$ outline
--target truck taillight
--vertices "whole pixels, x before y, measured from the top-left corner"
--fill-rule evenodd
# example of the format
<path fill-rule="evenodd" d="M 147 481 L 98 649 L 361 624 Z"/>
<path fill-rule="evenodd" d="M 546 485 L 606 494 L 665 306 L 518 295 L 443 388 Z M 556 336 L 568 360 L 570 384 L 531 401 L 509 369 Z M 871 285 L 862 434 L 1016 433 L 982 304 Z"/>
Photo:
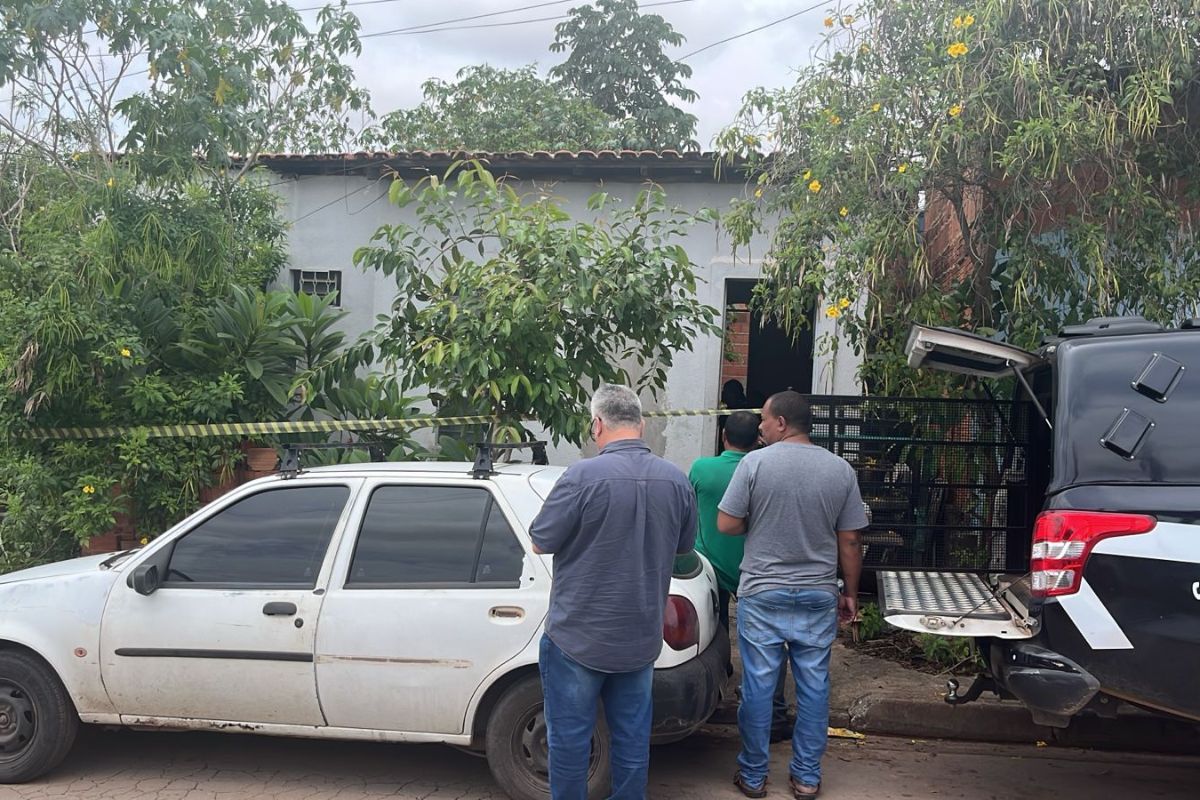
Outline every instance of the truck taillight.
<path fill-rule="evenodd" d="M 677 595 L 670 595 L 667 602 L 664 615 L 663 636 L 665 642 L 674 650 L 680 651 L 699 644 L 699 620 L 697 612 L 690 600 L 685 597 Z"/>
<path fill-rule="evenodd" d="M 1156 518 L 1137 514 L 1064 510 L 1043 512 L 1037 519 L 1034 530 L 1031 561 L 1033 595 L 1040 597 L 1051 597 L 1073 594 L 1079 590 L 1086 561 L 1093 548 L 1099 541 L 1111 537 L 1147 533 L 1156 526 Z"/>

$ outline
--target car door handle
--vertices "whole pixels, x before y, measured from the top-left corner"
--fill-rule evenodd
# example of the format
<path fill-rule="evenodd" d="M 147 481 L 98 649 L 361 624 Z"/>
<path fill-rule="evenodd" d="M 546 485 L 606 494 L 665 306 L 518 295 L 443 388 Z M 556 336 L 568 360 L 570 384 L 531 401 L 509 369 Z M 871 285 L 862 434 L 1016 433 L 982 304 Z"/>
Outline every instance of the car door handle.
<path fill-rule="evenodd" d="M 523 618 L 526 611 L 522 608 L 514 606 L 498 606 L 489 609 L 489 617 L 494 619 L 509 620 L 518 620 Z"/>
<path fill-rule="evenodd" d="M 265 604 L 262 610 L 264 615 L 271 616 L 294 616 L 298 610 L 296 604 L 289 602 L 270 602 Z"/>

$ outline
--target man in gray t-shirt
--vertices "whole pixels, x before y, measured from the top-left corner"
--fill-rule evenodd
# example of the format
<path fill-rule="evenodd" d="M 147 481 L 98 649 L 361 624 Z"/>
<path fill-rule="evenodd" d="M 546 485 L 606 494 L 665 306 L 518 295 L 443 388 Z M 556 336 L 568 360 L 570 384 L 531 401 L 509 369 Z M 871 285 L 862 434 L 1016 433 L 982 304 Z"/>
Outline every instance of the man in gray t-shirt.
<path fill-rule="evenodd" d="M 857 532 L 868 525 L 854 470 L 846 461 L 809 441 L 811 414 L 806 398 L 791 391 L 774 394 L 764 406 L 760 432 L 767 447 L 748 454 L 739 464 L 718 508 L 718 529 L 726 535 L 747 535 L 739 582 L 738 633 L 743 672 L 739 727 L 743 743 L 735 785 L 749 797 L 765 797 L 772 704 L 776 678 L 785 657 L 790 656 L 797 694 L 797 719 L 792 739 L 791 788 L 797 798 L 816 794 L 820 784 L 820 761 L 826 747 L 829 695 L 828 667 L 840 607 L 846 619 L 855 617 L 862 555 Z M 836 581 L 840 561 L 846 593 L 839 597 Z"/>

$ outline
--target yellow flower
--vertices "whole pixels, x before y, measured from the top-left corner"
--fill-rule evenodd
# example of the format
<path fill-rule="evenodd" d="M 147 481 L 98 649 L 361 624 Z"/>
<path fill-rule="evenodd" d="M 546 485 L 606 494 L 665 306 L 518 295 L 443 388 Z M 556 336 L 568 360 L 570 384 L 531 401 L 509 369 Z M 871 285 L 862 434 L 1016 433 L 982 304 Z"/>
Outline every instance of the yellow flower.
<path fill-rule="evenodd" d="M 960 15 L 955 17 L 952 23 L 953 27 L 957 29 L 962 28 L 964 24 L 963 17 Z"/>
<path fill-rule="evenodd" d="M 866 44 L 862 44 L 859 49 L 861 54 L 866 54 L 870 52 L 870 47 Z"/>
<path fill-rule="evenodd" d="M 72 161 L 77 162 L 79 161 L 81 157 L 81 153 L 74 153 L 71 157 Z"/>
<path fill-rule="evenodd" d="M 846 15 L 842 17 L 842 23 L 847 26 L 851 25 L 854 21 L 855 18 L 851 15 Z"/>
<path fill-rule="evenodd" d="M 822 185 L 820 181 L 814 178 L 808 185 L 809 191 L 815 194 L 821 192 Z"/>
<path fill-rule="evenodd" d="M 947 47 L 947 52 L 952 58 L 956 58 L 966 54 L 968 51 L 967 45 L 961 42 L 956 42 Z"/>
<path fill-rule="evenodd" d="M 149 537 L 144 536 L 139 539 L 139 543 L 144 546 L 145 545 L 147 545 L 150 541 Z"/>
<path fill-rule="evenodd" d="M 880 111 L 881 107 L 881 103 L 877 102 L 871 106 L 871 108 L 872 112 L 876 112 Z"/>
<path fill-rule="evenodd" d="M 826 309 L 825 314 L 829 319 L 835 319 L 841 316 L 842 312 L 837 306 L 831 305 Z"/>
<path fill-rule="evenodd" d="M 839 209 L 839 215 L 844 218 L 849 215 L 849 208 L 844 206 Z"/>
<path fill-rule="evenodd" d="M 750 134 L 744 135 L 744 142 L 746 146 L 751 147 L 755 147 L 758 145 L 759 141 L 757 137 Z"/>
<path fill-rule="evenodd" d="M 802 176 L 803 180 L 809 180 L 812 176 L 812 171 L 810 170 L 805 170 Z"/>
<path fill-rule="evenodd" d="M 832 28 L 835 23 L 834 19 L 831 17 L 825 17 L 824 20 L 824 26 L 827 28 Z"/>
<path fill-rule="evenodd" d="M 756 198 L 761 198 L 763 195 L 763 189 L 761 188 L 757 188 L 754 194 Z"/>
<path fill-rule="evenodd" d="M 901 163 L 897 168 L 897 172 L 901 174 L 906 173 L 908 166 L 906 163 Z"/>
<path fill-rule="evenodd" d="M 962 110 L 961 104 L 953 104 L 948 110 L 949 115 L 952 117 L 957 117 L 961 114 Z"/>
<path fill-rule="evenodd" d="M 851 306 L 851 302 L 848 298 L 842 297 L 839 301 L 838 305 L 839 309 L 845 310 Z"/>
<path fill-rule="evenodd" d="M 82 492 L 85 494 L 90 495 L 95 493 L 95 487 L 89 484 L 82 487 Z"/>
<path fill-rule="evenodd" d="M 122 347 L 120 350 L 120 355 L 125 358 L 129 358 L 132 354 L 130 349 L 126 347 Z"/>
<path fill-rule="evenodd" d="M 106 186 L 109 188 L 113 188 L 115 185 L 115 179 L 110 177 L 106 182 Z"/>
<path fill-rule="evenodd" d="M 830 114 L 830 123 L 833 125 L 840 125 L 842 119 L 836 114 Z"/>
<path fill-rule="evenodd" d="M 968 14 L 962 19 L 963 27 L 969 27 L 975 23 L 975 18 L 972 14 Z"/>

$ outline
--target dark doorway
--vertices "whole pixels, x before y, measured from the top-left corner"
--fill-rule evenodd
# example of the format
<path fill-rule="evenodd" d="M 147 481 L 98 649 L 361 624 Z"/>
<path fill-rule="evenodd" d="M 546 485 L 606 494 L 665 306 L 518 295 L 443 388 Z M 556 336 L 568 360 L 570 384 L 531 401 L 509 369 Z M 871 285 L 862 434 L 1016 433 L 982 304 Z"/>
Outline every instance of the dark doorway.
<path fill-rule="evenodd" d="M 748 330 L 748 344 L 745 355 L 745 386 L 746 398 L 751 407 L 759 407 L 771 394 L 789 389 L 803 393 L 811 393 L 814 353 L 812 325 L 807 326 L 794 340 L 772 317 L 765 320 L 750 311 Z M 749 307 L 757 280 L 748 279 L 727 279 L 726 284 L 726 309 L 733 307 Z"/>

